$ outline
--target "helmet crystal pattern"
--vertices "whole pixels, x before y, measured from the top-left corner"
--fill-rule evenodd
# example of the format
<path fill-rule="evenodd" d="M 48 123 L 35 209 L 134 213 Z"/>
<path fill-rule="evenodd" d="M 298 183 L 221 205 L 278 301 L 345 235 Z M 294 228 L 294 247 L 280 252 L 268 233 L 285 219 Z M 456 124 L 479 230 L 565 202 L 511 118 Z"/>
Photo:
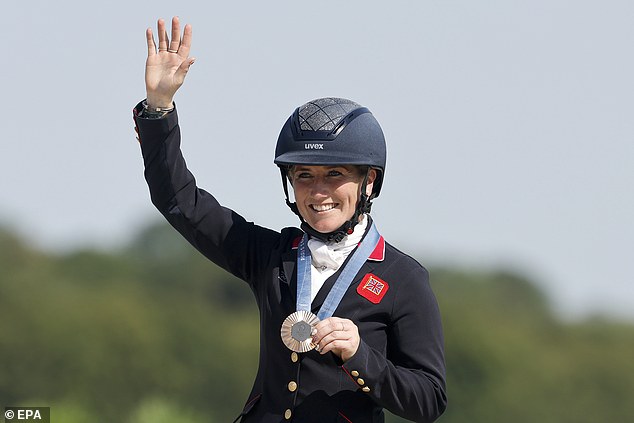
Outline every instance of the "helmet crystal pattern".
<path fill-rule="evenodd" d="M 322 98 L 307 103 L 299 108 L 299 121 L 301 130 L 306 131 L 332 131 L 342 119 L 351 112 L 356 109 L 361 108 L 358 104 L 349 100 L 336 98 Z"/>

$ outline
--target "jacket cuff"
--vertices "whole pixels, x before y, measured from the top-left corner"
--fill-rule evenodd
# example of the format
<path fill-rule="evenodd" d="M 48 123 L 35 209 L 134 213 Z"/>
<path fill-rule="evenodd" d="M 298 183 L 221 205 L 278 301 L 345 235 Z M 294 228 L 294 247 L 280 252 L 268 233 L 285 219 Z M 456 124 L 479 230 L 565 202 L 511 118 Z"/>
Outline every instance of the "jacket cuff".
<path fill-rule="evenodd" d="M 135 124 L 135 130 L 137 134 L 137 140 L 142 144 L 144 140 L 159 139 L 163 139 L 164 137 L 157 137 L 157 135 L 170 133 L 178 124 L 178 118 L 176 106 L 173 111 L 167 113 L 164 117 L 157 119 L 150 119 L 142 117 L 143 101 L 141 101 L 133 108 L 133 117 Z"/>
<path fill-rule="evenodd" d="M 373 385 L 376 381 L 376 376 L 371 374 L 368 366 L 371 350 L 371 349 L 362 339 L 355 354 L 342 365 L 342 367 L 360 388 L 364 393 L 369 393 L 374 389 Z"/>

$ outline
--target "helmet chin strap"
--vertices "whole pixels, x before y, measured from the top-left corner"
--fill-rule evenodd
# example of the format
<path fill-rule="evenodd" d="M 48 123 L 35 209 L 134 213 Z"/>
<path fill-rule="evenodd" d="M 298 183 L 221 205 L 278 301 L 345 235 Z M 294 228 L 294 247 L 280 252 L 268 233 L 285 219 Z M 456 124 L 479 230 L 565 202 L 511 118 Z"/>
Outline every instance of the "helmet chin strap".
<path fill-rule="evenodd" d="M 300 219 L 302 223 L 300 227 L 305 232 L 311 236 L 324 242 L 329 243 L 333 242 L 336 243 L 342 241 L 344 237 L 353 233 L 355 227 L 359 222 L 359 217 L 364 214 L 369 214 L 372 206 L 371 199 L 366 193 L 367 183 L 369 168 L 365 175 L 361 185 L 360 194 L 355 208 L 355 212 L 350 220 L 344 222 L 344 224 L 334 231 L 326 233 L 320 232 L 311 227 L 304 219 L 300 213 L 296 203 L 290 202 L 288 193 L 287 180 L 287 170 L 280 167 L 282 178 L 282 183 L 286 198 L 286 204 Z"/>
<path fill-rule="evenodd" d="M 280 169 L 282 181 L 282 185 L 284 190 L 285 196 L 285 201 L 288 207 L 299 217 L 302 222 L 304 222 L 304 220 L 300 213 L 296 203 L 290 202 L 289 197 L 287 182 L 288 182 L 288 168 L 284 166 L 280 166 Z"/>

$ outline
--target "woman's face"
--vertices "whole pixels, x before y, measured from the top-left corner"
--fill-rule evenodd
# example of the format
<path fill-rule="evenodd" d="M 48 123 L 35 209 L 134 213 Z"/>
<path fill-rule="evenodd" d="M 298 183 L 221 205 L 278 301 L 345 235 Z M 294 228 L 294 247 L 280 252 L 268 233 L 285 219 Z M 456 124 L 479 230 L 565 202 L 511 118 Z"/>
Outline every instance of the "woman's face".
<path fill-rule="evenodd" d="M 337 229 L 353 216 L 363 180 L 364 175 L 360 174 L 358 167 L 350 165 L 324 166 L 313 166 L 297 165 L 292 168 L 290 174 L 296 202 L 300 213 L 304 220 L 314 229 L 322 233 L 328 233 Z M 376 177 L 375 169 L 370 169 L 367 183 L 366 194 L 371 195 L 373 183 Z"/>

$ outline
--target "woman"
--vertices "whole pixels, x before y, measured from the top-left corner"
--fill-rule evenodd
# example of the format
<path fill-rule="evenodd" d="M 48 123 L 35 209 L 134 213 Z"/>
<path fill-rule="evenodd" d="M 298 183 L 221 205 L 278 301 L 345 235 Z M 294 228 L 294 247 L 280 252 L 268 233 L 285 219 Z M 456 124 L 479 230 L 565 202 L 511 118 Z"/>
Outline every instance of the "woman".
<path fill-rule="evenodd" d="M 349 100 L 329 98 L 315 100 L 298 108 L 283 126 L 277 143 L 275 162 L 280 167 L 287 205 L 301 218 L 301 228 L 284 228 L 280 233 L 249 223 L 233 211 L 220 205 L 210 193 L 198 188 L 181 155 L 179 127 L 173 97 L 195 59 L 188 57 L 192 38 L 191 26 L 186 25 L 181 38 L 179 19 L 173 17 L 170 42 L 163 20 L 158 20 L 158 50 L 155 45 L 151 29 L 147 30 L 148 55 L 145 74 L 147 98 L 133 110 L 145 165 L 145 173 L 154 205 L 193 246 L 215 263 L 247 282 L 255 295 L 260 312 L 261 326 L 259 370 L 250 396 L 239 418 L 243 422 L 384 422 L 383 408 L 412 421 L 432 422 L 443 412 L 446 405 L 442 328 L 437 304 L 429 285 L 427 271 L 413 259 L 394 248 L 380 236 L 370 216 L 371 201 L 380 194 L 385 167 L 386 149 L 382 131 L 370 111 Z M 296 202 L 289 201 L 287 181 L 291 185 Z"/>

